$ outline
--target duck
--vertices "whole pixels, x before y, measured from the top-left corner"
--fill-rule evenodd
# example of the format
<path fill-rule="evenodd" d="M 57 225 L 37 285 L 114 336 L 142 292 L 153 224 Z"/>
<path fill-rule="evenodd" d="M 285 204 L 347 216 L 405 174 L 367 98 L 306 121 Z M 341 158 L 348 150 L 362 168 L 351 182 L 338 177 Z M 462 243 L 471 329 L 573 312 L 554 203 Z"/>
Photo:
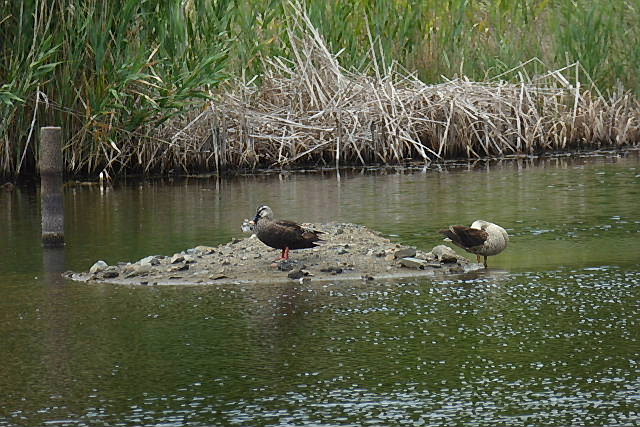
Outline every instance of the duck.
<path fill-rule="evenodd" d="M 496 255 L 505 250 L 509 242 L 509 238 L 508 234 L 504 228 L 496 224 L 482 220 L 476 220 L 469 226 L 455 225 L 451 226 L 447 229 L 439 230 L 439 232 L 451 240 L 456 245 L 477 256 L 477 262 L 480 263 L 480 256 L 484 256 L 484 267 L 488 269 L 487 257 Z"/>
<path fill-rule="evenodd" d="M 272 210 L 269 206 L 263 205 L 257 208 L 256 215 L 253 221 L 253 231 L 259 240 L 268 246 L 282 251 L 280 259 L 285 260 L 289 260 L 289 251 L 298 249 L 311 248 L 317 246 L 322 240 L 320 237 L 321 231 L 307 229 L 292 221 L 274 219 Z"/>

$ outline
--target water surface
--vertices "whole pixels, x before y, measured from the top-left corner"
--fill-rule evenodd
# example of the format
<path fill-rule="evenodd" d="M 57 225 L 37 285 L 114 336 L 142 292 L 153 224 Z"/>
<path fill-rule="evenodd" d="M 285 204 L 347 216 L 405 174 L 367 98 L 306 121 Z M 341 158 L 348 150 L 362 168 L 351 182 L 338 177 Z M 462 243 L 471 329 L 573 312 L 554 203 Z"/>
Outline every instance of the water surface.
<path fill-rule="evenodd" d="M 462 167 L 342 171 L 240 177 L 120 183 L 111 188 L 72 185 L 66 188 L 66 249 L 44 252 L 39 245 L 39 195 L 33 187 L 0 194 L 0 376 L 0 426 L 227 425 L 637 425 L 640 419 L 639 325 L 640 313 L 640 162 L 637 152 L 585 157 L 479 163 Z M 342 221 L 365 224 L 400 242 L 428 249 L 442 242 L 436 230 L 453 223 L 469 223 L 481 217 L 502 224 L 512 236 L 510 248 L 489 260 L 491 269 L 472 274 L 413 282 L 199 286 L 195 287 L 134 287 L 79 284 L 62 280 L 55 270 L 85 270 L 99 258 L 111 263 L 135 260 L 150 254 L 168 254 L 201 244 L 216 245 L 242 235 L 238 225 L 265 202 L 280 216 L 308 222 Z"/>

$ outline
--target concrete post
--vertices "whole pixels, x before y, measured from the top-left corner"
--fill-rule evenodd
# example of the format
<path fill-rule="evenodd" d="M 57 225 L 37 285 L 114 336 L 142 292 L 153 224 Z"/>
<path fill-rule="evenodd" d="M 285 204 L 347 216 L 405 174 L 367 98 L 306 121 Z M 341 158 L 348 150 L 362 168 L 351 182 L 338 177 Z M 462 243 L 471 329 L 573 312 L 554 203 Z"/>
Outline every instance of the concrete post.
<path fill-rule="evenodd" d="M 42 242 L 45 247 L 54 247 L 64 245 L 64 208 L 63 183 L 62 131 L 60 127 L 41 127 L 40 134 L 39 167 L 41 179 L 41 206 L 42 228 Z"/>

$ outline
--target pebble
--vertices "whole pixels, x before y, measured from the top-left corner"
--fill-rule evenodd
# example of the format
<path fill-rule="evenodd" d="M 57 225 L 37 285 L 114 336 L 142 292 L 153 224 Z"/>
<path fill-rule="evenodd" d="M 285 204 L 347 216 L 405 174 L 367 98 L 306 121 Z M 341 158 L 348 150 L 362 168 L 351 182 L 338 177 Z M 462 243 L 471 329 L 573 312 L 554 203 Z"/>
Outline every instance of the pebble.
<path fill-rule="evenodd" d="M 305 273 L 301 270 L 303 269 L 296 269 L 291 271 L 287 274 L 287 278 L 288 277 L 291 279 L 297 280 L 305 276 Z"/>
<path fill-rule="evenodd" d="M 116 267 L 108 267 L 102 274 L 103 277 L 106 278 L 114 278 L 119 276 L 119 272 L 117 271 Z"/>
<path fill-rule="evenodd" d="M 289 271 L 294 269 L 298 263 L 297 261 L 293 260 L 283 260 L 278 263 L 277 264 L 277 269 L 281 271 Z M 306 267 L 305 265 L 302 265 L 298 266 L 298 269 L 302 269 Z"/>
<path fill-rule="evenodd" d="M 454 250 L 449 247 L 445 245 L 438 245 L 432 249 L 431 253 L 441 262 L 446 263 L 454 263 L 458 261 L 459 257 Z"/>
<path fill-rule="evenodd" d="M 92 266 L 89 271 L 90 274 L 96 274 L 104 270 L 108 267 L 108 265 L 105 261 L 101 260 L 100 260 L 95 263 Z"/>
<path fill-rule="evenodd" d="M 181 254 L 174 254 L 170 261 L 171 264 L 176 264 L 184 261 L 185 260 L 185 256 Z"/>
<path fill-rule="evenodd" d="M 146 257 L 141 259 L 136 263 L 140 265 L 147 264 L 154 266 L 160 264 L 160 259 L 156 256 L 148 256 Z"/>
<path fill-rule="evenodd" d="M 128 266 L 123 269 L 123 273 L 127 278 L 141 275 L 146 274 L 152 271 L 152 263 L 144 263 L 142 264 L 132 264 Z"/>
<path fill-rule="evenodd" d="M 394 255 L 395 259 L 406 258 L 415 257 L 416 253 L 416 249 L 414 248 L 408 247 L 410 248 L 405 248 L 399 249 L 394 252 Z"/>
<path fill-rule="evenodd" d="M 465 271 L 464 267 L 463 267 L 459 265 L 456 265 L 449 268 L 449 273 L 464 273 Z"/>
<path fill-rule="evenodd" d="M 423 269 L 429 265 L 428 261 L 413 257 L 406 257 L 399 260 L 399 264 L 403 266 L 403 267 L 419 269 Z"/>
<path fill-rule="evenodd" d="M 366 254 L 369 256 L 381 257 L 385 257 L 386 253 L 384 250 L 380 249 L 369 249 Z"/>
<path fill-rule="evenodd" d="M 212 247 L 200 245 L 200 246 L 195 247 L 194 249 L 201 254 L 206 254 L 204 255 L 212 254 L 216 252 L 216 249 Z"/>
<path fill-rule="evenodd" d="M 169 272 L 184 271 L 189 269 L 189 265 L 185 263 L 186 264 L 178 265 L 174 265 L 170 266 L 168 270 Z"/>
<path fill-rule="evenodd" d="M 343 272 L 343 268 L 339 267 L 340 266 L 327 265 L 320 268 L 321 273 L 322 272 L 328 272 L 334 275 L 339 274 L 341 274 Z"/>

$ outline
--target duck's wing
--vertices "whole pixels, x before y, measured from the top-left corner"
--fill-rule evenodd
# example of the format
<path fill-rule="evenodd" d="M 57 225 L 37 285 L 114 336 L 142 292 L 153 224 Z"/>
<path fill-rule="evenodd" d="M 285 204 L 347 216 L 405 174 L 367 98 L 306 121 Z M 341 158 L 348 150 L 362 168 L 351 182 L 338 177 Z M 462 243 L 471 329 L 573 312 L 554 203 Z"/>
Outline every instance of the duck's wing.
<path fill-rule="evenodd" d="M 307 229 L 292 221 L 284 220 L 277 220 L 273 222 L 274 228 L 273 232 L 283 244 L 291 249 L 296 249 L 309 248 L 317 245 L 313 242 L 321 241 L 320 235 L 323 232 Z"/>
<path fill-rule="evenodd" d="M 273 221 L 280 226 L 285 227 L 291 230 L 302 234 L 307 233 L 318 235 L 323 234 L 323 231 L 314 230 L 304 227 L 297 223 L 292 221 L 286 220 L 277 220 Z"/>
<path fill-rule="evenodd" d="M 456 225 L 458 226 L 452 226 L 447 229 L 441 230 L 439 232 L 449 238 L 456 244 L 462 247 L 469 248 L 483 245 L 488 238 L 488 234 L 486 231 L 464 226 Z"/>
<path fill-rule="evenodd" d="M 280 227 L 301 232 L 305 230 L 297 223 L 292 221 L 286 220 L 274 220 L 273 223 L 279 227 Z"/>

